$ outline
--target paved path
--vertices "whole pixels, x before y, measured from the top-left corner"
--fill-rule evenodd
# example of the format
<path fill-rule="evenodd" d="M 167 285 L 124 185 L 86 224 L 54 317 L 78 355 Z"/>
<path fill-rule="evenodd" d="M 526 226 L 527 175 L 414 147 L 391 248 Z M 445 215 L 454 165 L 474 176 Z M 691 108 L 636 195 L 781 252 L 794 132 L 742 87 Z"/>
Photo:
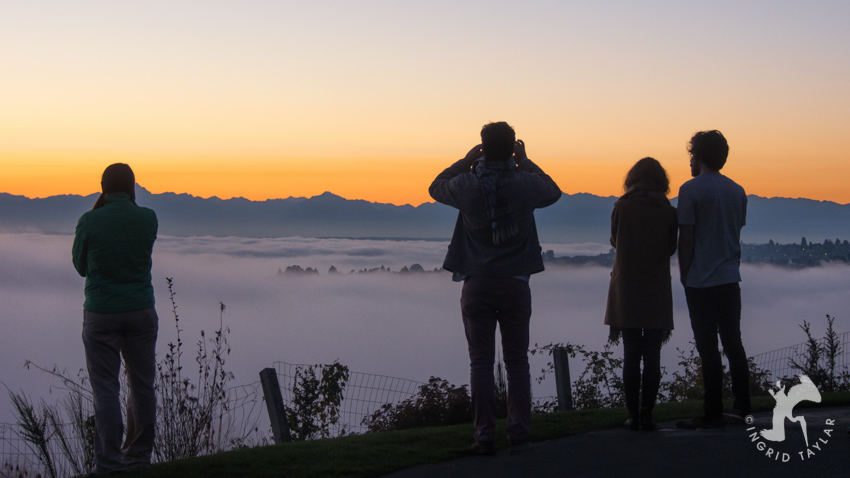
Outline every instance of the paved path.
<path fill-rule="evenodd" d="M 389 474 L 384 478 L 479 477 L 660 477 L 786 477 L 805 478 L 850 477 L 850 408 L 795 410 L 796 415 L 803 415 L 808 423 L 808 450 L 800 425 L 786 421 L 786 440 L 780 443 L 767 441 L 759 437 L 755 442 L 750 434 L 771 426 L 772 412 L 755 413 L 755 423 L 751 425 L 731 425 L 721 430 L 692 431 L 676 429 L 674 422 L 662 423 L 656 432 L 637 432 L 621 429 L 591 432 L 560 439 L 537 443 L 520 450 L 502 449 L 493 457 L 471 456 L 440 464 L 419 466 Z M 778 448 L 780 452 L 778 461 L 776 451 L 767 452 Z"/>

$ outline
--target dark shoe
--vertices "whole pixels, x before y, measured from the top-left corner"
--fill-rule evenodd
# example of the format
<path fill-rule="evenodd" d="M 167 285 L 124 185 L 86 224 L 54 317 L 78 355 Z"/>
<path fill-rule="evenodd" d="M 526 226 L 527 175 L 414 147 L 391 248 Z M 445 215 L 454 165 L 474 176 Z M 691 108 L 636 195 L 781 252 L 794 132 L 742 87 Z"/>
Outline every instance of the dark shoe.
<path fill-rule="evenodd" d="M 517 440 L 512 439 L 510 442 L 511 447 L 524 447 L 529 445 L 529 441 L 527 439 Z"/>
<path fill-rule="evenodd" d="M 488 456 L 496 454 L 495 444 L 494 442 L 482 441 L 475 441 L 475 443 L 471 446 L 470 450 L 473 454 L 483 456 Z"/>
<path fill-rule="evenodd" d="M 745 420 L 748 413 L 738 409 L 728 409 L 723 411 L 723 416 L 725 423 L 729 424 L 740 425 L 746 424 Z"/>
<path fill-rule="evenodd" d="M 651 431 L 656 429 L 656 424 L 652 420 L 652 408 L 642 408 L 640 414 L 640 429 L 643 431 Z"/>
<path fill-rule="evenodd" d="M 704 417 L 694 419 L 680 420 L 676 423 L 677 428 L 694 430 L 717 429 L 725 428 L 725 424 L 722 418 L 708 419 Z"/>

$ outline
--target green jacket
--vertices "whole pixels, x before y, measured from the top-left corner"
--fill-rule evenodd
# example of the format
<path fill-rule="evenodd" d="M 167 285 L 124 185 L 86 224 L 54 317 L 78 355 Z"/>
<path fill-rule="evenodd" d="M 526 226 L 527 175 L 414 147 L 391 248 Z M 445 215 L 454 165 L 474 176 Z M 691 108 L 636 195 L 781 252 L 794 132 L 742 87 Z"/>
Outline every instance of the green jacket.
<path fill-rule="evenodd" d="M 152 251 L 156 238 L 158 226 L 156 215 L 152 209 L 135 206 L 126 193 L 114 193 L 107 195 L 105 207 L 85 212 L 78 221 L 72 252 L 73 264 L 80 275 L 86 277 L 84 310 L 97 313 L 115 313 L 139 311 L 154 307 L 154 295 L 151 281 Z"/>

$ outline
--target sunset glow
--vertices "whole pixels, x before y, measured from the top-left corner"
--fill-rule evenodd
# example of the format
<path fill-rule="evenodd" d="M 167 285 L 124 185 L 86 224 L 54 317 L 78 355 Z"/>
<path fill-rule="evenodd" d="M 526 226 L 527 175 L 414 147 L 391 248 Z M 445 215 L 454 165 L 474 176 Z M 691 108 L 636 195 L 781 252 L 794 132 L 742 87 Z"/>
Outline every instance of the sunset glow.
<path fill-rule="evenodd" d="M 719 128 L 730 141 L 730 159 L 724 172 L 757 196 L 803 197 L 850 204 L 850 144 L 844 139 L 850 122 L 850 33 L 846 28 L 850 5 L 845 2 L 800 3 L 764 1 L 688 6 L 679 2 L 654 2 L 649 9 L 619 0 L 578 6 L 556 2 L 326 2 L 307 6 L 254 1 L 127 4 L 101 1 L 53 2 L 0 5 L 0 52 L 4 73 L 0 78 L 0 191 L 31 197 L 97 192 L 103 167 L 117 161 L 133 165 L 139 183 L 152 192 L 184 192 L 204 197 L 263 199 L 318 195 L 328 190 L 345 198 L 413 205 L 431 201 L 426 190 L 433 177 L 477 143 L 481 124 L 497 120 L 509 121 L 528 145 L 529 156 L 554 177 L 564 192 L 619 196 L 624 173 L 639 158 L 652 155 L 669 170 L 672 196 L 689 176 L 686 143 L 695 131 Z"/>

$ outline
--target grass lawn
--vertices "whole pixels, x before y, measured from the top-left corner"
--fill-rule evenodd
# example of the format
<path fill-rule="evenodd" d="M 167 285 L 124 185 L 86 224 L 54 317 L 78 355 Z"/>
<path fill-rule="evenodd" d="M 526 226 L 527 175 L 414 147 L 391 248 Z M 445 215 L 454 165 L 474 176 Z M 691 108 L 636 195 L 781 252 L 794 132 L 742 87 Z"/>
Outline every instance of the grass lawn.
<path fill-rule="evenodd" d="M 157 464 L 149 471 L 124 475 L 128 478 L 245 477 L 373 477 L 416 465 L 441 462 L 465 456 L 472 441 L 473 427 L 468 425 L 437 427 L 359 435 L 238 450 L 202 457 Z M 532 442 L 550 440 L 593 430 L 621 427 L 627 415 L 624 408 L 575 411 L 532 416 Z M 654 420 L 658 422 L 700 416 L 702 409 L 702 401 L 660 404 L 654 409 Z M 809 405 L 824 407 L 850 406 L 850 392 L 824 393 L 820 404 L 805 402 L 797 408 Z M 776 403 L 771 396 L 753 398 L 753 411 L 770 411 Z M 504 429 L 505 420 L 498 422 L 498 449 L 507 446 Z"/>

